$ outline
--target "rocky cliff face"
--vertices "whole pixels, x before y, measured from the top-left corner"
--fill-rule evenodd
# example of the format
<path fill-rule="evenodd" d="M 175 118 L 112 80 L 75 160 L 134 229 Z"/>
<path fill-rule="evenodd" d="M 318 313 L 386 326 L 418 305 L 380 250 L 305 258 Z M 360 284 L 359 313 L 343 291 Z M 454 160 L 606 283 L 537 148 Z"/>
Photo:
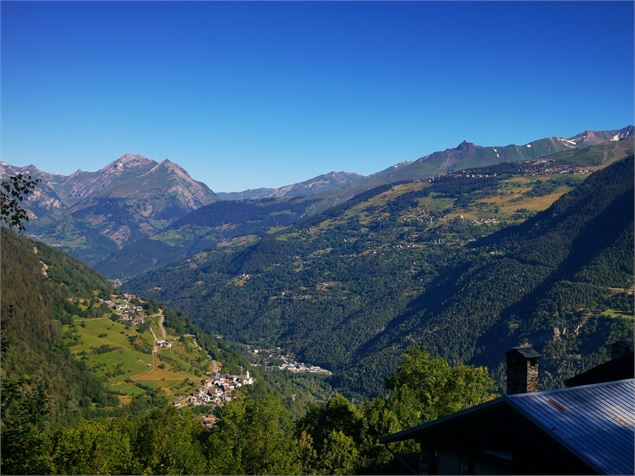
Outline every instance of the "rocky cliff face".
<path fill-rule="evenodd" d="M 23 172 L 41 180 L 37 190 L 28 200 L 31 221 L 27 229 L 33 235 L 56 246 L 61 247 L 92 264 L 96 242 L 100 242 L 98 255 L 121 247 L 130 241 L 147 237 L 194 210 L 217 200 L 216 195 L 204 184 L 195 180 L 180 166 L 168 160 L 158 162 L 136 154 L 126 154 L 96 172 L 77 171 L 67 176 L 52 174 L 42 171 L 34 166 L 16 167 L 4 162 L 0 164 L 0 177 Z"/>

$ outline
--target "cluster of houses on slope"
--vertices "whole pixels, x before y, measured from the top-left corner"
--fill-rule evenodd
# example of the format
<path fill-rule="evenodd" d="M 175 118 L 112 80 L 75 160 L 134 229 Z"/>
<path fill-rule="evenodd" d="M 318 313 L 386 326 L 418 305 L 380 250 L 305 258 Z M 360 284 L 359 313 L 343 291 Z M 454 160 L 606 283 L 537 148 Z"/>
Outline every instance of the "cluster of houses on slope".
<path fill-rule="evenodd" d="M 144 302 L 138 296 L 125 293 L 124 294 L 111 296 L 111 299 L 105 300 L 100 298 L 98 302 L 107 306 L 122 320 L 128 322 L 133 325 L 139 325 L 144 323 L 147 316 L 142 305 Z"/>
<path fill-rule="evenodd" d="M 520 166 L 520 170 L 514 171 L 512 175 L 536 176 L 540 176 L 558 174 L 589 174 L 595 171 L 588 167 L 582 167 L 563 163 L 559 163 L 551 159 L 538 159 L 540 160 L 523 161 L 514 163 Z M 484 178 L 495 177 L 500 174 L 493 172 L 489 173 L 478 169 L 466 169 L 453 172 L 446 175 L 439 175 L 425 179 L 425 181 L 432 182 L 441 178 L 453 177 L 474 178 Z"/>
<path fill-rule="evenodd" d="M 189 395 L 181 397 L 174 402 L 174 406 L 178 407 L 189 406 L 212 405 L 216 407 L 221 406 L 230 401 L 234 398 L 234 392 L 240 387 L 253 384 L 255 380 L 250 376 L 248 370 L 245 375 L 235 375 L 215 373 L 214 375 L 204 380 L 198 390 Z"/>
<path fill-rule="evenodd" d="M 314 365 L 310 365 L 299 362 L 291 361 L 293 362 L 286 362 L 277 367 L 279 369 L 288 371 L 294 373 L 306 372 L 311 373 L 318 373 L 327 375 L 331 375 L 331 372 L 318 366 Z"/>
<path fill-rule="evenodd" d="M 279 346 L 272 349 L 250 349 L 250 353 L 256 358 L 252 365 L 273 369 L 277 369 L 294 373 L 306 372 L 307 373 L 315 373 L 327 375 L 331 375 L 331 372 L 316 365 L 311 365 L 296 361 L 289 356 L 284 354 Z"/>
<path fill-rule="evenodd" d="M 582 167 L 566 164 L 561 164 L 549 159 L 543 159 L 530 162 L 524 174 L 527 175 L 536 176 L 554 174 L 589 174 L 595 171 L 588 167 Z"/>

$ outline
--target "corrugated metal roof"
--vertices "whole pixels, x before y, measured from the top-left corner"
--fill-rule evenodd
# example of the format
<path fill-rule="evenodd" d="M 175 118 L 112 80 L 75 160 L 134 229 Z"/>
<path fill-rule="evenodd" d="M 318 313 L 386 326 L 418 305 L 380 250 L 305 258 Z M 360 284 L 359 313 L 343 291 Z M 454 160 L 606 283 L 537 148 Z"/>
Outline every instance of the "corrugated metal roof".
<path fill-rule="evenodd" d="M 633 475 L 635 451 L 635 379 L 624 380 L 549 391 L 505 396 L 507 402 L 559 442 L 600 473 L 609 474 Z"/>

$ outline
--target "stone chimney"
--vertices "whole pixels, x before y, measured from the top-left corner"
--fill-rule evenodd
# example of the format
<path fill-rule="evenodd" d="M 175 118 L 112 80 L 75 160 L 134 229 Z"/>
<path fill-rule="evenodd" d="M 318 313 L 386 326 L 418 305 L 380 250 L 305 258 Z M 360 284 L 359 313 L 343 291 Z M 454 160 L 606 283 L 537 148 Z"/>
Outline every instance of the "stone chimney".
<path fill-rule="evenodd" d="M 507 394 L 514 394 L 534 392 L 538 391 L 538 359 L 540 355 L 531 345 L 522 345 L 524 346 L 514 347 L 506 353 L 507 365 Z"/>

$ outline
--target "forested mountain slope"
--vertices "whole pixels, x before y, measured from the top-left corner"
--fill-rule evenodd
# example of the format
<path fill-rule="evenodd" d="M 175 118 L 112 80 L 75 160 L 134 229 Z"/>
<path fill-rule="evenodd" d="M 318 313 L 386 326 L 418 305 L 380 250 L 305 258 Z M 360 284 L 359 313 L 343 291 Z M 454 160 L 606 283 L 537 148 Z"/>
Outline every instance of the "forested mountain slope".
<path fill-rule="evenodd" d="M 304 216 L 307 208 L 316 203 L 318 199 L 300 197 L 289 199 L 269 199 L 238 201 L 222 201 L 205 206 L 178 220 L 164 230 L 148 238 L 134 242 L 111 254 L 95 265 L 95 269 L 107 276 L 115 278 L 136 276 L 186 258 L 202 250 L 220 244 L 230 248 L 234 246 L 232 238 L 241 237 L 239 244 L 255 242 L 259 236 L 279 227 L 289 225 L 298 221 Z"/>
<path fill-rule="evenodd" d="M 243 372 L 249 363 L 229 347 L 221 348 L 216 339 L 203 334 L 183 316 L 167 308 L 162 308 L 164 320 L 156 331 L 148 327 L 157 324 L 150 316 L 158 310 L 156 303 L 144 302 L 147 317 L 145 325 L 128 325 L 122 319 L 99 314 L 105 308 L 100 298 L 113 298 L 113 289 L 100 277 L 78 261 L 41 243 L 30 240 L 2 226 L 1 232 L 2 355 L 1 430 L 2 450 L 0 464 L 3 474 L 82 474 L 259 473 L 273 466 L 273 472 L 300 472 L 300 460 L 296 450 L 291 414 L 301 416 L 309 403 L 317 400 L 313 393 L 330 394 L 329 386 L 307 376 L 292 378 L 280 372 L 251 369 L 257 381 L 223 407 L 176 408 L 171 404 L 183 388 L 175 379 L 183 379 L 191 366 L 210 366 L 207 350 L 222 372 Z M 159 333 L 162 327 L 173 346 L 149 357 L 147 333 Z M 220 423 L 211 430 L 202 425 L 202 412 L 218 414 Z M 182 384 L 197 387 L 202 383 L 193 375 Z M 128 371 L 140 368 L 142 376 L 129 378 Z M 159 365 L 148 369 L 147 359 L 159 359 Z M 254 435 L 266 445 L 254 448 Z M 118 295 L 123 298 L 140 302 L 134 296 Z"/>
<path fill-rule="evenodd" d="M 563 162 L 543 160 L 499 165 L 459 172 L 436 178 L 378 187 L 322 214 L 228 250 L 216 247 L 197 254 L 189 260 L 130 281 L 130 288 L 170 303 L 190 313 L 204 328 L 248 342 L 274 343 L 297 353 L 302 359 L 335 371 L 334 381 L 352 392 L 371 393 L 381 390 L 384 376 L 392 371 L 401 351 L 416 342 L 456 361 L 485 362 L 495 367 L 502 359 L 504 347 L 528 338 L 546 354 L 543 368 L 553 375 L 558 366 L 568 366 L 558 379 L 606 357 L 602 347 L 608 335 L 632 333 L 631 280 L 628 272 L 633 260 L 624 260 L 633 214 L 619 205 L 632 190 L 632 159 L 607 167 L 576 188 L 594 167 L 586 163 L 587 149 Z M 620 263 L 621 270 L 602 277 L 590 269 L 602 269 L 611 261 Z M 580 245 L 590 235 L 599 249 L 582 249 Z M 589 299 L 578 304 L 580 288 L 594 288 L 581 293 Z M 569 322 L 561 316 L 573 311 L 580 313 Z M 518 228 L 504 229 L 539 213 Z M 602 220 L 615 221 L 617 228 L 604 227 Z M 510 245 L 509 233 L 517 233 L 515 248 Z M 629 150 L 628 146 L 615 153 L 607 163 Z M 545 371 L 545 384 L 555 383 Z M 566 286 L 576 290 L 566 294 Z"/>
<path fill-rule="evenodd" d="M 203 333 L 182 314 L 136 296 L 119 293 L 93 271 L 75 259 L 42 243 L 33 241 L 2 226 L 1 231 L 2 356 L 3 422 L 16 422 L 10 418 L 26 418 L 24 411 L 37 420 L 40 429 L 68 424 L 80 417 L 143 411 L 149 406 L 168 406 L 177 398 L 198 390 L 202 380 L 216 370 L 239 373 L 247 369 L 248 361 L 245 350 Z M 283 388 L 298 397 L 287 405 L 298 412 L 316 398 L 315 394 L 330 393 L 322 378 L 305 375 L 295 379 L 281 372 L 252 370 L 257 376 L 258 392 L 279 395 Z M 168 347 L 156 349 L 157 340 L 168 342 Z"/>
<path fill-rule="evenodd" d="M 363 363 L 357 370 L 386 358 L 402 341 L 412 339 L 435 352 L 455 360 L 466 360 L 494 367 L 501 362 L 501 350 L 523 341 L 530 341 L 543 352 L 543 385 L 551 386 L 577 371 L 607 357 L 605 343 L 622 338 L 632 341 L 633 333 L 633 161 L 632 157 L 593 175 L 580 186 L 562 197 L 547 210 L 519 225 L 505 229 L 473 244 L 465 258 L 441 272 L 424 293 L 417 297 L 408 311 L 397 317 L 387 331 L 370 342 L 357 356 Z"/>
<path fill-rule="evenodd" d="M 1 231 L 2 253 L 2 363 L 3 389 L 7 391 L 3 405 L 24 391 L 37 401 L 41 399 L 41 411 L 49 425 L 59 425 L 98 409 L 114 409 L 122 403 L 129 404 L 134 397 L 154 394 L 156 389 L 163 398 L 184 395 L 197 387 L 203 376 L 211 371 L 210 357 L 226 359 L 214 339 L 200 333 L 184 316 L 168 308 L 160 308 L 155 303 L 141 302 L 138 298 L 118 296 L 117 303 L 127 306 L 137 304 L 134 316 L 141 316 L 139 322 L 134 322 L 128 311 L 115 310 L 114 305 L 105 305 L 117 295 L 106 281 L 79 261 L 44 244 L 30 240 L 3 227 Z M 162 355 L 154 352 L 153 346 L 158 335 L 172 344 Z"/>
<path fill-rule="evenodd" d="M 94 298 L 95 294 L 106 296 L 112 289 L 95 273 L 77 261 L 42 244 L 28 240 L 3 227 L 1 231 L 1 262 L 2 364 L 3 386 L 23 386 L 31 392 L 40 392 L 46 395 L 52 421 L 59 423 L 60 419 L 71 418 L 81 413 L 81 407 L 85 408 L 94 403 L 107 404 L 109 399 L 105 388 L 99 380 L 80 363 L 74 360 L 64 345 L 63 324 L 69 321 L 71 314 L 77 311 L 74 305 L 67 299 L 71 297 Z M 25 376 L 29 376 L 27 381 L 23 381 Z"/>

